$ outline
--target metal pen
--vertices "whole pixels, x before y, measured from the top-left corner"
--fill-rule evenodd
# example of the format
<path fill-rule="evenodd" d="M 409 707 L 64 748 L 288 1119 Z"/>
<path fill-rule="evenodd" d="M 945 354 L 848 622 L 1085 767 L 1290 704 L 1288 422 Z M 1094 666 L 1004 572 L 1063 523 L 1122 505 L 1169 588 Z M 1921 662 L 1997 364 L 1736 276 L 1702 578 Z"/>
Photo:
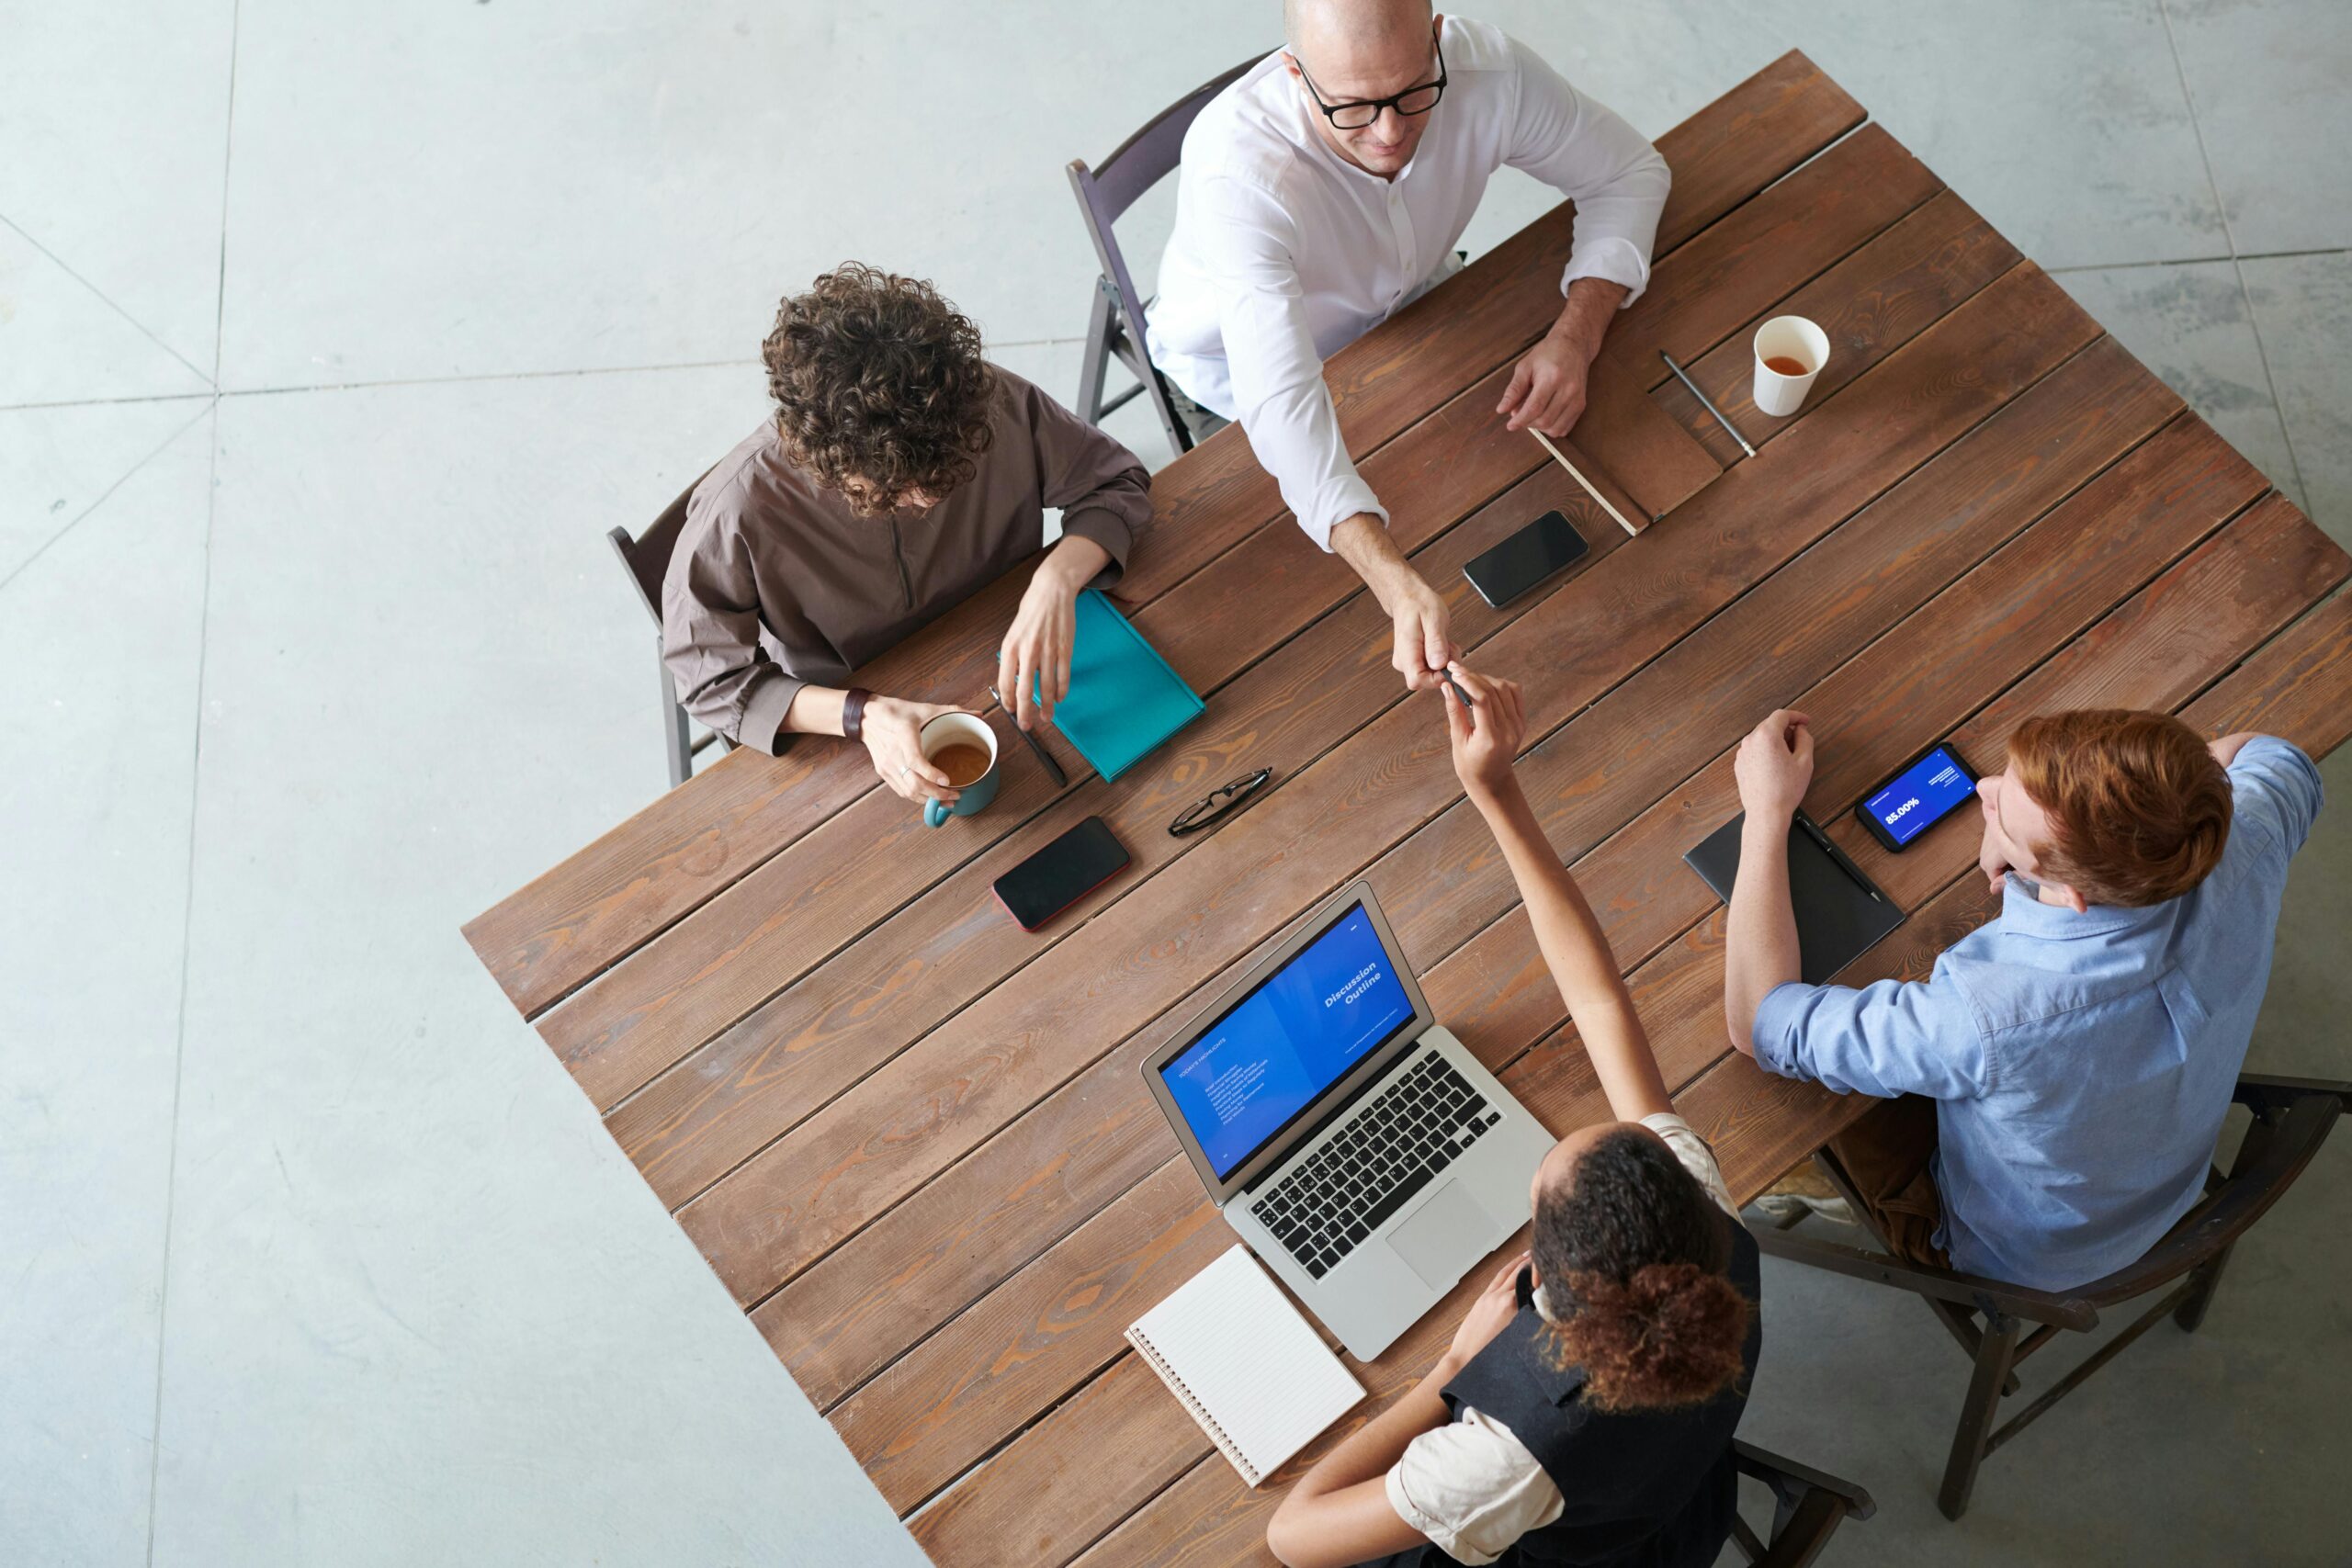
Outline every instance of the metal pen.
<path fill-rule="evenodd" d="M 1800 810 L 1794 816 L 1793 820 L 1806 831 L 1825 852 L 1874 900 L 1883 904 L 1886 902 L 1883 897 L 1859 867 L 1836 845 L 1824 829 Z"/>
<path fill-rule="evenodd" d="M 1057 788 L 1067 787 L 1069 781 L 1064 772 L 1048 751 L 1028 730 L 1020 728 L 1016 721 L 1016 729 L 1044 766 Z M 988 688 L 991 697 L 1008 715 L 1012 711 L 991 683 Z"/>
<path fill-rule="evenodd" d="M 1705 410 L 1730 434 L 1748 457 L 1755 457 L 1757 453 L 1733 423 L 1706 396 L 1696 384 L 1665 350 L 1660 349 L 1660 357 Z"/>

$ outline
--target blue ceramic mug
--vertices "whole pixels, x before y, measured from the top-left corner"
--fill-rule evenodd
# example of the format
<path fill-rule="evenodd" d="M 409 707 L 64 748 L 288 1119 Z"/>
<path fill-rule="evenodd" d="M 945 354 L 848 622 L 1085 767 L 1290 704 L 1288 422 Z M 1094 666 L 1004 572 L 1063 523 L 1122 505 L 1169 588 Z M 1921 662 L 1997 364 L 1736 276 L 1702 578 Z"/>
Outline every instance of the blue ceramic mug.
<path fill-rule="evenodd" d="M 950 816 L 967 817 L 978 813 L 994 800 L 999 780 L 997 744 L 993 730 L 984 720 L 970 713 L 957 711 L 938 716 L 923 726 L 919 738 L 922 755 L 957 784 L 960 793 L 954 804 L 925 800 L 922 818 L 929 828 L 942 827 Z M 985 756 L 985 768 L 978 767 L 980 757 Z"/>

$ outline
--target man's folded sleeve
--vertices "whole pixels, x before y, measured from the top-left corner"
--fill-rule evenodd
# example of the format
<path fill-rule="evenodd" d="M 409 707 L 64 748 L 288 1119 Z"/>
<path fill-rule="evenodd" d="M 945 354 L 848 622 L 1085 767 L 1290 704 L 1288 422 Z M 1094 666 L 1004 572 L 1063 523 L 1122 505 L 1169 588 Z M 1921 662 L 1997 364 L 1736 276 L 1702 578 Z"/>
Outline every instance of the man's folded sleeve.
<path fill-rule="evenodd" d="M 807 682 L 776 665 L 763 648 L 756 581 L 741 538 L 710 531 L 675 556 L 664 581 L 662 654 L 684 708 L 695 720 L 739 744 L 775 755 L 785 733 L 784 721 L 796 694 Z"/>
<path fill-rule="evenodd" d="M 1114 581 L 1124 573 L 1136 542 L 1149 529 L 1152 517 L 1149 472 L 1132 452 L 1100 429 L 1087 423 L 1033 385 L 1026 389 L 1024 412 L 1030 424 L 1043 503 L 1062 510 L 1062 532 L 1092 540 L 1107 551 L 1112 561 L 1095 580 L 1096 587 Z"/>

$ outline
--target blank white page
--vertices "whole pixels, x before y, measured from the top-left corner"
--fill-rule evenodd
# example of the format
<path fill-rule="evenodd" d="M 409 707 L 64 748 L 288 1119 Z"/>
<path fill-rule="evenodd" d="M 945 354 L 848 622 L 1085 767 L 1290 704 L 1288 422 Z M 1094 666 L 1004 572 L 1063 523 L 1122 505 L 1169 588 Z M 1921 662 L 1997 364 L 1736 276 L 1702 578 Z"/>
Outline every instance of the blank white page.
<path fill-rule="evenodd" d="M 1254 1487 L 1363 1397 L 1363 1389 L 1243 1246 L 1235 1246 L 1137 1321 L 1128 1334 L 1203 1423 Z"/>

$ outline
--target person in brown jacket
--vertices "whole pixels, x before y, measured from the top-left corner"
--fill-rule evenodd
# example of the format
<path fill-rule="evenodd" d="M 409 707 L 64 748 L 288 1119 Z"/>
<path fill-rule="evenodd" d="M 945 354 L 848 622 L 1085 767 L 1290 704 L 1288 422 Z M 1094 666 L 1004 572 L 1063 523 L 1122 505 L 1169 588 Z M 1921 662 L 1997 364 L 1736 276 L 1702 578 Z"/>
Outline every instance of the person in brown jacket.
<path fill-rule="evenodd" d="M 850 686 L 851 672 L 1034 554 L 1044 543 L 1043 507 L 1062 509 L 1062 537 L 1037 565 L 1001 647 L 995 682 L 1027 729 L 1067 694 L 1077 593 L 1117 579 L 1151 516 L 1148 472 L 1129 450 L 1064 409 L 1030 382 L 982 358 L 979 331 L 927 282 L 849 263 L 783 301 L 763 354 L 776 411 L 698 484 L 663 583 L 663 653 L 689 714 L 738 744 L 775 754 L 797 734 L 842 736 L 864 743 L 881 781 L 906 799 L 954 801 L 958 792 L 920 753 L 921 727 L 949 706 Z"/>

